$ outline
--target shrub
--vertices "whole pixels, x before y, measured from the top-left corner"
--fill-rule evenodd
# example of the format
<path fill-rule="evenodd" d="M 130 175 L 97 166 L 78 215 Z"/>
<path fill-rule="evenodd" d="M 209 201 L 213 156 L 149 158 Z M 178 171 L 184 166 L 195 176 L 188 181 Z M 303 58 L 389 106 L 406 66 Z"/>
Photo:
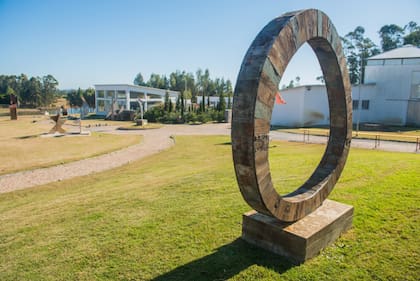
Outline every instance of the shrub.
<path fill-rule="evenodd" d="M 148 120 L 150 122 L 158 122 L 158 119 L 162 117 L 164 115 L 164 111 L 163 106 L 156 106 L 147 110 L 144 114 L 144 118 Z M 136 115 L 136 119 L 139 119 L 140 117 L 140 112 L 137 117 Z"/>

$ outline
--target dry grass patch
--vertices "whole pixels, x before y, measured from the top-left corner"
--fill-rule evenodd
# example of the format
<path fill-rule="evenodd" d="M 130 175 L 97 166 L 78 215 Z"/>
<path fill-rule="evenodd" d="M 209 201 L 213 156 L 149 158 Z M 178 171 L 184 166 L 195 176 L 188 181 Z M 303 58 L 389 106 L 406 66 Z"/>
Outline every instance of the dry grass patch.
<path fill-rule="evenodd" d="M 117 150 L 140 142 L 142 137 L 131 135 L 112 135 L 100 133 L 94 133 L 90 136 L 70 137 L 41 138 L 40 135 L 49 131 L 54 123 L 45 117 L 21 117 L 17 120 L 12 121 L 5 118 L 0 118 L 0 159 L 0 174 L 5 174 L 25 170 L 50 166 L 78 160 L 95 156 Z"/>

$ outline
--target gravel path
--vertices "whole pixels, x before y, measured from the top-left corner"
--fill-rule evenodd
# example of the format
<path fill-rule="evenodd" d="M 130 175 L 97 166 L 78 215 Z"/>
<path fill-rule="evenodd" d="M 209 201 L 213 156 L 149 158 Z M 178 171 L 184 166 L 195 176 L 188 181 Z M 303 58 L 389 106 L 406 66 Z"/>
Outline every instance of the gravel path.
<path fill-rule="evenodd" d="M 121 150 L 99 156 L 52 167 L 20 172 L 6 175 L 0 176 L 0 193 L 4 193 L 12 191 L 63 180 L 79 176 L 83 176 L 111 169 L 154 154 L 171 147 L 174 143 L 171 135 L 230 135 L 230 124 L 207 124 L 198 126 L 184 125 L 171 125 L 165 126 L 159 129 L 143 130 L 129 130 L 131 131 L 116 130 L 116 126 L 94 127 L 90 128 L 91 131 L 97 131 L 115 134 L 132 134 L 143 135 L 143 142 Z M 385 141 L 381 141 L 380 146 L 376 149 L 404 152 L 415 152 L 415 144 Z M 278 132 L 273 131 L 269 133 L 271 139 L 278 139 L 290 141 L 303 142 L 303 135 Z M 352 147 L 370 148 L 375 149 L 375 140 L 360 140 L 352 139 Z M 310 136 L 310 143 L 326 143 L 327 137 Z"/>
<path fill-rule="evenodd" d="M 361 139 L 357 139 L 353 138 L 351 142 L 351 147 L 355 147 L 367 149 L 375 149 L 387 151 L 391 151 L 412 153 L 416 153 L 416 143 L 412 143 L 391 141 L 385 141 L 381 140 L 378 144 L 377 142 L 375 148 L 375 140 Z M 297 134 L 274 131 L 270 131 L 270 139 L 284 140 L 298 142 L 304 142 L 303 138 L 304 138 L 303 134 Z M 326 144 L 329 138 L 322 136 L 318 136 L 310 135 L 308 143 L 315 143 Z"/>
<path fill-rule="evenodd" d="M 170 136 L 173 135 L 225 135 L 230 134 L 230 124 L 209 124 L 207 125 L 194 126 L 186 125 L 177 125 L 165 126 L 159 129 L 143 130 L 133 130 L 129 131 L 117 130 L 115 126 L 97 127 L 93 127 L 91 131 L 99 131 L 117 134 L 132 134 L 143 135 L 143 142 L 118 151 L 102 155 L 52 167 L 19 172 L 0 176 L 0 193 L 4 193 L 12 191 L 63 180 L 79 176 L 83 176 L 111 169 L 154 154 L 171 147 L 174 143 Z"/>

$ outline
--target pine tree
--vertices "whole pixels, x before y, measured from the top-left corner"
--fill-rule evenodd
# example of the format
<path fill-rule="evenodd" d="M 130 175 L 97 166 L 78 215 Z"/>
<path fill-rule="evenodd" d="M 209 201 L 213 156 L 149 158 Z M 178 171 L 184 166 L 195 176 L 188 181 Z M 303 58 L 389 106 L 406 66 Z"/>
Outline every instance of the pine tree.
<path fill-rule="evenodd" d="M 221 112 L 224 112 L 226 108 L 226 104 L 225 97 L 223 92 L 221 92 L 219 96 L 218 110 Z"/>
<path fill-rule="evenodd" d="M 164 111 L 167 112 L 169 111 L 169 101 L 170 101 L 169 97 L 169 93 L 167 92 L 165 93 L 164 106 Z"/>
<path fill-rule="evenodd" d="M 177 97 L 176 101 L 175 110 L 177 112 L 179 112 L 181 109 L 181 101 L 180 97 Z"/>
<path fill-rule="evenodd" d="M 172 112 L 173 108 L 173 104 L 171 99 L 169 99 L 168 106 L 168 112 Z"/>

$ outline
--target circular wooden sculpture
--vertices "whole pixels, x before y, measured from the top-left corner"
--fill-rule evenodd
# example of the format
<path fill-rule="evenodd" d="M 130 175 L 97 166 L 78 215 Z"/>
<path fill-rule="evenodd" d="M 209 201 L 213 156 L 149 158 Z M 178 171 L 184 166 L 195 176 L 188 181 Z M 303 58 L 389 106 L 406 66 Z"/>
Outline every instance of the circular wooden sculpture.
<path fill-rule="evenodd" d="M 339 36 L 330 20 L 322 11 L 309 9 L 284 14 L 268 23 L 257 36 L 245 55 L 237 81 L 235 89 L 232 115 L 232 147 L 236 176 L 242 194 L 247 203 L 258 212 L 275 217 L 282 221 L 290 222 L 298 220 L 309 214 L 321 205 L 333 188 L 343 170 L 350 147 L 352 122 L 351 91 L 348 73 Z M 274 188 L 271 177 L 268 158 L 269 134 L 272 111 L 280 80 L 289 62 L 301 45 L 306 42 L 311 46 L 315 53 L 321 66 L 327 89 L 330 117 L 330 134 L 327 146 L 322 159 L 313 173 L 305 183 L 292 193 L 281 197 Z"/>

